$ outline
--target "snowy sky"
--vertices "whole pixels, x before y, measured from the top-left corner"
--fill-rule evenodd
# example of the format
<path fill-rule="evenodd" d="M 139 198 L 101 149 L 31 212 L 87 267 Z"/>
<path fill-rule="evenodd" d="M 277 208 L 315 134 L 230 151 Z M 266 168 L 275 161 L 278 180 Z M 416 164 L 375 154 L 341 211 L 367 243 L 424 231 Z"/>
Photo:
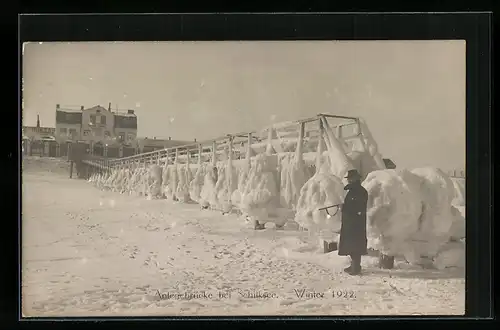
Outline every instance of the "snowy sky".
<path fill-rule="evenodd" d="M 55 127 L 55 104 L 90 107 L 98 104 L 106 107 L 110 101 L 113 108 L 137 110 L 139 136 L 193 140 L 203 140 L 231 133 L 259 129 L 271 123 L 308 117 L 323 112 L 364 117 L 384 157 L 391 157 L 399 167 L 437 166 L 445 169 L 462 168 L 465 163 L 465 41 L 460 41 L 287 41 L 274 42 L 212 42 L 30 43 L 25 45 L 23 60 L 24 98 L 23 125 L 35 125 L 38 112 L 42 126 Z"/>

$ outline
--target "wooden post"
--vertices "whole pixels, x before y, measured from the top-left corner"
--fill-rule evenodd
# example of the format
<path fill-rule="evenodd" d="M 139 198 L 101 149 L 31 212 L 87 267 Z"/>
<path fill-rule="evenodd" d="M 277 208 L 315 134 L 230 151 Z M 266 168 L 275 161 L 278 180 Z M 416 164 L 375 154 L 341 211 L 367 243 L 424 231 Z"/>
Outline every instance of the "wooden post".
<path fill-rule="evenodd" d="M 274 129 L 275 128 L 271 127 L 268 130 L 268 137 L 267 141 L 266 154 L 268 155 L 272 155 L 274 152 L 274 148 L 272 144 Z"/>
<path fill-rule="evenodd" d="M 212 163 L 213 167 L 216 167 L 217 162 L 216 153 L 216 147 L 217 149 L 216 141 L 213 141 L 212 148 Z"/>
<path fill-rule="evenodd" d="M 124 145 L 120 145 L 119 148 L 119 158 L 122 158 L 123 156 L 124 151 L 123 146 Z"/>
<path fill-rule="evenodd" d="M 186 148 L 186 154 L 187 158 L 186 165 L 188 171 L 190 171 L 190 152 L 188 148 Z"/>
<path fill-rule="evenodd" d="M 44 149 L 43 156 L 48 157 L 50 156 L 50 149 L 49 142 L 45 141 L 44 144 Z"/>
<path fill-rule="evenodd" d="M 318 171 L 321 166 L 322 158 L 322 157 L 324 150 L 324 129 L 322 120 L 320 120 L 318 121 L 319 127 L 319 132 L 318 141 L 317 152 L 316 167 Z"/>
<path fill-rule="evenodd" d="M 73 170 L 73 165 L 74 163 L 72 159 L 70 162 L 70 176 L 69 174 L 70 179 L 72 178 Z"/>
<path fill-rule="evenodd" d="M 56 142 L 56 157 L 60 158 L 58 157 L 60 157 L 60 146 L 59 142 Z"/>
<path fill-rule="evenodd" d="M 302 122 L 300 124 L 299 132 L 299 136 L 297 144 L 296 152 L 297 156 L 301 157 L 302 156 L 302 152 L 304 140 L 305 124 L 306 123 Z"/>
<path fill-rule="evenodd" d="M 72 142 L 68 142 L 70 143 L 66 143 L 67 147 L 67 158 L 68 160 L 71 159 L 72 149 Z"/>
<path fill-rule="evenodd" d="M 228 155 L 229 159 L 233 160 L 233 141 L 234 137 L 233 136 L 229 136 L 228 147 L 229 150 L 227 151 L 229 152 Z"/>
<path fill-rule="evenodd" d="M 337 138 L 337 139 L 341 139 L 342 137 L 342 125 L 338 125 L 336 128 L 336 134 L 335 134 Z"/>
<path fill-rule="evenodd" d="M 202 153 L 203 151 L 202 144 L 199 144 L 198 147 L 198 165 L 201 166 L 202 162 Z"/>
<path fill-rule="evenodd" d="M 248 134 L 248 138 L 247 147 L 246 158 L 248 166 L 250 167 L 251 163 L 251 158 L 252 150 L 251 146 L 253 141 L 252 137 L 252 133 L 250 133 Z"/>

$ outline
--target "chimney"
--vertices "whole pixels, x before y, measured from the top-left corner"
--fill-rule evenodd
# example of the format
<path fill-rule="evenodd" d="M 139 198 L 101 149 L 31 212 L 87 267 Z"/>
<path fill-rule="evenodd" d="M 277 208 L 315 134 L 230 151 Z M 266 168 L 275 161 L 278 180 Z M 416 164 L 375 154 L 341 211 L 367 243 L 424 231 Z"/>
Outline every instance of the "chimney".
<path fill-rule="evenodd" d="M 60 108 L 60 104 L 56 104 L 56 109 L 59 110 Z"/>
<path fill-rule="evenodd" d="M 111 111 L 111 101 L 108 106 L 108 111 L 112 112 Z"/>
<path fill-rule="evenodd" d="M 37 128 L 40 128 L 40 123 L 39 114 L 37 114 Z"/>
<path fill-rule="evenodd" d="M 168 140 L 171 140 L 171 137 L 169 137 Z"/>
<path fill-rule="evenodd" d="M 84 106 L 82 105 L 80 109 L 81 109 L 82 112 L 84 110 Z"/>
<path fill-rule="evenodd" d="M 197 141 L 195 137 L 194 142 L 196 142 Z"/>
<path fill-rule="evenodd" d="M 127 110 L 127 113 L 130 114 L 134 114 L 134 110 Z"/>

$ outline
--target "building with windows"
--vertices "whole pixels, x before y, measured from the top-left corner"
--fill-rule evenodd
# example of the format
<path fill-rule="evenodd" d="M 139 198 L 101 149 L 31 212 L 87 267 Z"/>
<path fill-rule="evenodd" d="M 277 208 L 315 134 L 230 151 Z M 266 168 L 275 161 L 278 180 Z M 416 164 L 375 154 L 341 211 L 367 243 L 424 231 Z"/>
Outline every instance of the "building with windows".
<path fill-rule="evenodd" d="M 83 106 L 78 110 L 63 108 L 59 105 L 56 106 L 56 139 L 60 141 L 84 141 L 92 144 L 97 143 L 110 145 L 117 144 L 130 145 L 134 144 L 137 134 L 137 118 L 133 110 L 129 110 L 125 113 L 115 112 L 111 111 L 111 103 L 107 109 L 99 105 L 85 109 Z"/>
<path fill-rule="evenodd" d="M 80 140 L 85 141 L 99 142 L 100 141 L 108 143 L 114 143 L 114 134 L 113 130 L 114 126 L 114 114 L 110 111 L 100 106 L 94 106 L 94 107 L 82 110 L 82 123 L 81 136 Z"/>
<path fill-rule="evenodd" d="M 118 141 L 124 144 L 128 145 L 133 144 L 137 137 L 137 118 L 133 110 L 127 110 L 127 113 L 114 113 L 114 133 Z"/>
<path fill-rule="evenodd" d="M 55 137 L 59 142 L 80 140 L 81 134 L 82 121 L 82 117 L 83 105 L 80 110 L 61 108 L 59 104 L 56 107 L 56 124 Z"/>

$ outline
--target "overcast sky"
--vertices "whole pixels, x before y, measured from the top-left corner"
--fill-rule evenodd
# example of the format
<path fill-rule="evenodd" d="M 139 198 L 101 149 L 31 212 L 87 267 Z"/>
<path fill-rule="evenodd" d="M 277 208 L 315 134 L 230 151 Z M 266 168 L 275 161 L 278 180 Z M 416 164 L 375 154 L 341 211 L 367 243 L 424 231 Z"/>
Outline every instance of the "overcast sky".
<path fill-rule="evenodd" d="M 24 98 L 23 125 L 35 125 L 39 113 L 42 126 L 55 127 L 55 104 L 90 107 L 112 103 L 112 109 L 134 109 L 138 117 L 138 136 L 193 140 L 203 140 L 231 133 L 260 129 L 274 121 L 284 121 L 303 118 L 325 112 L 364 117 L 384 157 L 391 157 L 399 167 L 437 166 L 445 169 L 462 168 L 465 163 L 465 41 L 281 41 L 277 42 L 175 42 L 69 43 L 31 43 L 25 45 L 23 58 Z"/>

